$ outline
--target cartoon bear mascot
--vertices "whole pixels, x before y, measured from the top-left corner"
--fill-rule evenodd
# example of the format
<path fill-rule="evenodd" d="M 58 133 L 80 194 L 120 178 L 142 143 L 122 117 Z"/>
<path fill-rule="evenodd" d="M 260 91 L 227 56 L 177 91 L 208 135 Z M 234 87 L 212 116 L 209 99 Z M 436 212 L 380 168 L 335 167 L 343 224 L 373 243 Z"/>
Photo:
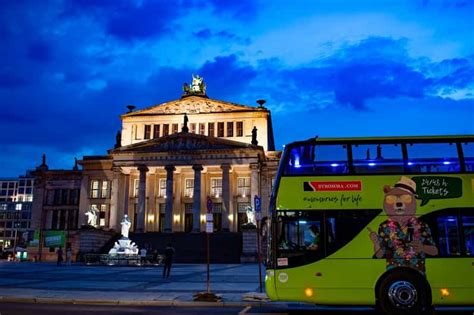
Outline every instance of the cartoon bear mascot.
<path fill-rule="evenodd" d="M 386 258 L 387 265 L 387 269 L 402 266 L 414 268 L 424 273 L 425 271 L 425 255 L 435 256 L 439 253 L 433 241 L 429 227 L 418 219 L 416 217 L 416 183 L 411 179 L 403 175 L 393 188 L 387 185 L 383 189 L 385 194 L 384 203 L 384 210 L 389 219 L 380 224 L 377 233 L 369 229 L 370 234 L 369 236 L 374 246 L 374 254 L 376 258 Z"/>

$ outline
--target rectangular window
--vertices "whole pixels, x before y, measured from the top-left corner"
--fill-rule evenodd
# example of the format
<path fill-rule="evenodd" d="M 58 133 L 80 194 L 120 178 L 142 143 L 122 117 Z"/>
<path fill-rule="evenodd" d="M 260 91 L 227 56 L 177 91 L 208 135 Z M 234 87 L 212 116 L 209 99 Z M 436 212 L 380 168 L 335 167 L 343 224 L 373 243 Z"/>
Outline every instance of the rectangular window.
<path fill-rule="evenodd" d="M 474 256 L 474 216 L 470 215 L 471 216 L 462 216 L 462 223 L 464 232 L 464 236 L 466 252 L 467 256 Z"/>
<path fill-rule="evenodd" d="M 221 195 L 222 197 L 222 178 L 211 178 L 211 195 L 217 198 L 219 198 Z"/>
<path fill-rule="evenodd" d="M 193 197 L 194 183 L 194 179 L 188 178 L 186 180 L 185 178 L 185 183 L 184 196 L 187 197 L 191 198 Z"/>
<path fill-rule="evenodd" d="M 458 157 L 457 148 L 454 143 L 415 143 L 407 145 L 408 157 L 408 165 L 411 172 L 421 173 L 460 172 L 460 165 Z"/>
<path fill-rule="evenodd" d="M 215 137 L 215 124 L 213 123 L 208 123 L 208 136 Z"/>
<path fill-rule="evenodd" d="M 79 198 L 80 190 L 78 189 L 72 189 L 70 192 L 70 204 L 73 205 L 78 205 L 79 203 Z"/>
<path fill-rule="evenodd" d="M 461 255 L 461 246 L 459 231 L 457 216 L 453 215 L 448 215 L 446 216 L 441 216 L 437 218 L 438 239 L 439 249 L 438 247 L 440 257 L 459 256 Z"/>
<path fill-rule="evenodd" d="M 199 134 L 201 135 L 205 135 L 205 123 L 199 123 Z"/>
<path fill-rule="evenodd" d="M 159 211 L 159 230 L 160 232 L 164 232 L 165 214 L 165 203 L 159 203 L 158 207 Z"/>
<path fill-rule="evenodd" d="M 217 136 L 220 137 L 224 137 L 224 122 L 219 122 L 217 123 L 218 125 L 218 132 Z"/>
<path fill-rule="evenodd" d="M 240 177 L 238 178 L 237 179 L 237 193 L 238 195 L 243 197 L 250 196 L 250 177 Z"/>
<path fill-rule="evenodd" d="M 151 137 L 151 125 L 145 125 L 144 128 L 144 139 L 150 139 Z"/>
<path fill-rule="evenodd" d="M 90 185 L 90 198 L 99 198 L 99 191 L 100 181 L 98 180 L 91 180 Z M 56 189 L 55 191 L 55 197 L 54 195 L 55 202 L 53 203 L 57 204 L 56 201 Z"/>
<path fill-rule="evenodd" d="M 139 187 L 139 179 L 134 179 L 133 197 L 136 197 L 134 198 L 138 197 Z"/>
<path fill-rule="evenodd" d="M 159 179 L 159 197 L 164 198 L 166 198 L 166 184 L 167 180 L 163 178 Z"/>
<path fill-rule="evenodd" d="M 59 213 L 59 230 L 64 230 L 66 226 L 66 217 L 67 211 L 65 210 L 60 210 Z"/>
<path fill-rule="evenodd" d="M 234 135 L 234 123 L 232 122 L 227 122 L 227 137 L 233 137 Z"/>
<path fill-rule="evenodd" d="M 68 215 L 68 224 L 67 228 L 70 229 L 77 229 L 77 210 L 72 209 L 74 210 L 69 210 Z"/>
<path fill-rule="evenodd" d="M 103 227 L 106 226 L 107 204 L 101 204 L 100 207 L 99 222 L 99 226 Z"/>
<path fill-rule="evenodd" d="M 247 216 L 246 211 L 247 213 L 247 208 L 250 207 L 250 203 L 238 203 L 237 205 L 238 217 L 237 228 L 238 226 L 238 231 L 241 231 L 242 227 L 243 224 L 247 223 Z"/>
<path fill-rule="evenodd" d="M 102 181 L 101 192 L 101 198 L 108 198 L 109 186 L 109 182 L 107 181 Z"/>
<path fill-rule="evenodd" d="M 312 175 L 335 174 L 345 174 L 349 172 L 348 163 L 347 146 L 342 144 L 320 145 L 306 144 L 293 147 L 290 149 L 290 153 L 287 159 L 284 163 L 286 164 L 284 171 L 285 175 Z"/>
<path fill-rule="evenodd" d="M 464 155 L 466 171 L 469 172 L 474 172 L 474 143 L 472 142 L 461 143 L 462 147 L 463 155 Z"/>
<path fill-rule="evenodd" d="M 214 203 L 213 208 L 213 218 L 214 232 L 218 232 L 221 231 L 222 227 L 222 203 Z"/>
<path fill-rule="evenodd" d="M 398 174 L 404 172 L 404 165 L 401 144 L 356 144 L 352 146 L 354 172 L 362 174 L 365 173 L 393 173 Z"/>
<path fill-rule="evenodd" d="M 196 133 L 196 123 L 190 123 L 190 132 L 192 133 Z"/>
<path fill-rule="evenodd" d="M 243 123 L 242 121 L 238 121 L 237 123 L 236 121 L 236 136 L 238 137 L 242 137 L 243 135 Z"/>
<path fill-rule="evenodd" d="M 172 133 L 178 133 L 178 125 L 179 124 L 176 123 L 172 124 Z"/>
<path fill-rule="evenodd" d="M 155 139 L 160 137 L 160 126 L 161 125 L 157 124 L 155 126 L 154 124 L 154 129 L 153 138 L 155 138 Z"/>
<path fill-rule="evenodd" d="M 168 136 L 169 134 L 169 124 L 163 124 L 163 136 Z"/>

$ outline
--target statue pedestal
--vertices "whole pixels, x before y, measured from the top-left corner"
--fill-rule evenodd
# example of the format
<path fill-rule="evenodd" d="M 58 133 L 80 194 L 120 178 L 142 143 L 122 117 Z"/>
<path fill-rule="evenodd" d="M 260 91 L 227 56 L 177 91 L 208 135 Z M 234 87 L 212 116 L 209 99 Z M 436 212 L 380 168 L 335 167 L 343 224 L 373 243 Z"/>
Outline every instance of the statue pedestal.
<path fill-rule="evenodd" d="M 241 263 L 254 262 L 258 262 L 257 249 L 257 231 L 256 226 L 251 224 L 247 224 L 242 226 L 242 254 L 240 259 Z"/>
<path fill-rule="evenodd" d="M 138 255 L 138 248 L 134 242 L 133 242 L 128 238 L 123 237 L 117 241 L 115 244 L 113 248 L 109 251 L 109 255 L 117 254 L 118 255 Z"/>

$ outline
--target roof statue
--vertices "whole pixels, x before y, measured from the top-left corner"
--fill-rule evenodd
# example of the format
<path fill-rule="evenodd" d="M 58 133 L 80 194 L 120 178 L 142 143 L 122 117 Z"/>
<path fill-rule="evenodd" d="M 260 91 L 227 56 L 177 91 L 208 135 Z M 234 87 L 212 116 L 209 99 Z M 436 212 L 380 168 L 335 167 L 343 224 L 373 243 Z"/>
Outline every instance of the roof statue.
<path fill-rule="evenodd" d="M 251 144 L 256 145 L 258 145 L 257 136 L 257 129 L 254 125 L 254 128 L 252 130 L 252 137 Z"/>
<path fill-rule="evenodd" d="M 183 85 L 184 96 L 195 95 L 200 95 L 205 96 L 206 94 L 206 85 L 204 82 L 203 78 L 198 75 L 197 75 L 192 74 L 192 83 L 188 85 L 189 84 L 185 83 Z"/>
<path fill-rule="evenodd" d="M 182 132 L 186 133 L 189 132 L 189 129 L 187 125 L 188 124 L 188 120 L 189 120 L 186 113 L 184 115 L 184 123 L 182 128 Z"/>

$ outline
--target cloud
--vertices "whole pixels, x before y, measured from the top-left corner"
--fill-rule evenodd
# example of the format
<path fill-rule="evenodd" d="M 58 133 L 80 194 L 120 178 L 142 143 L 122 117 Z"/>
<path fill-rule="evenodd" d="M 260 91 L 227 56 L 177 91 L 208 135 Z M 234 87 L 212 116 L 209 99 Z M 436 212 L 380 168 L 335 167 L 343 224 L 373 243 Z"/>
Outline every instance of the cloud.
<path fill-rule="evenodd" d="M 238 95 L 245 91 L 248 86 L 257 75 L 257 70 L 251 66 L 240 63 L 236 55 L 233 54 L 228 56 L 214 58 L 214 60 L 206 62 L 199 70 L 199 71 L 205 79 L 208 87 L 207 94 L 211 97 L 215 95 L 222 98 L 230 98 Z"/>
<path fill-rule="evenodd" d="M 251 0 L 230 1 L 212 0 L 207 0 L 203 3 L 211 3 L 214 9 L 214 14 L 218 15 L 229 15 L 233 18 L 240 20 L 247 21 L 255 17 L 258 11 L 257 1 Z"/>

